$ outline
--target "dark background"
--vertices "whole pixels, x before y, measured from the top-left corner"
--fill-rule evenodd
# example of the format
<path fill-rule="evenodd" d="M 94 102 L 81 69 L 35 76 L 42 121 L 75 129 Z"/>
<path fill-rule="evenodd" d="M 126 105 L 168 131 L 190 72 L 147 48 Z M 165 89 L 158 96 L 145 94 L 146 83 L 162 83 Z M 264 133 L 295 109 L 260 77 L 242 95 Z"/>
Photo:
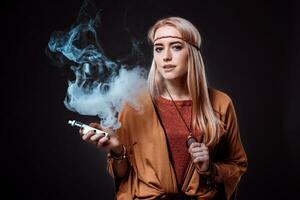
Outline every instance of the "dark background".
<path fill-rule="evenodd" d="M 183 0 L 179 1 L 99 1 L 95 3 L 102 12 L 102 44 L 108 56 L 114 58 L 124 55 L 130 51 L 128 36 L 124 30 L 124 18 L 133 35 L 139 38 L 144 38 L 149 27 L 159 18 L 172 15 L 184 17 L 196 25 L 203 37 L 202 53 L 205 61 L 209 85 L 224 91 L 232 97 L 239 120 L 242 140 L 249 159 L 249 168 L 247 173 L 242 177 L 238 197 L 243 200 L 258 199 L 296 199 L 299 192 L 299 137 L 299 109 L 297 105 L 300 101 L 299 90 L 299 63 L 300 5 L 294 1 L 260 1 L 256 0 L 234 1 L 218 1 L 214 0 L 198 1 Z M 44 51 L 52 32 L 70 27 L 77 17 L 82 1 L 71 1 L 54 0 L 50 1 L 14 1 L 2 7 L 1 18 L 1 53 L 3 57 L 1 65 L 1 89 L 2 93 L 1 126 L 1 195 L 8 195 L 7 199 L 113 199 L 114 191 L 111 179 L 105 170 L 106 154 L 97 150 L 93 146 L 82 141 L 76 130 L 66 124 L 69 119 L 81 120 L 87 123 L 99 120 L 94 117 L 81 116 L 66 109 L 63 104 L 67 86 L 66 74 L 51 64 Z M 152 56 L 149 50 L 145 49 L 148 59 Z"/>

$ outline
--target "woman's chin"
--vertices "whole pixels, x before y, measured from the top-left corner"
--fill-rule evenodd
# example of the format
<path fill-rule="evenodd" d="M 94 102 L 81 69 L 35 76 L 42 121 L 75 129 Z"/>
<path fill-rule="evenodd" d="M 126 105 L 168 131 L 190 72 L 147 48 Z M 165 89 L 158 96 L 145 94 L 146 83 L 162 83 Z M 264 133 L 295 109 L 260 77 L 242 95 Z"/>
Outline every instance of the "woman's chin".
<path fill-rule="evenodd" d="M 183 81 L 183 76 L 179 76 L 174 74 L 167 74 L 169 75 L 164 75 L 163 77 L 165 81 L 170 81 L 181 80 L 182 79 Z"/>

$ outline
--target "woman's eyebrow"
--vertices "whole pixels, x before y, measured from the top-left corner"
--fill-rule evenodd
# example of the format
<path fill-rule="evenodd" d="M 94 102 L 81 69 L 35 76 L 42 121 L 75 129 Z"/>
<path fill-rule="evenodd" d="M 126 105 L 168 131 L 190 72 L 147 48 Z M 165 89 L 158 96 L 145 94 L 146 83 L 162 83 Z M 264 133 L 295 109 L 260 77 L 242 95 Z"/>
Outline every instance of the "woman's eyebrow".
<path fill-rule="evenodd" d="M 184 44 L 180 41 L 174 41 L 176 42 L 171 42 L 170 45 L 179 44 L 183 45 L 181 44 Z"/>
<path fill-rule="evenodd" d="M 155 43 L 154 46 L 163 46 L 163 44 L 161 43 Z"/>
<path fill-rule="evenodd" d="M 180 41 L 175 41 L 173 42 L 168 43 L 169 45 L 180 44 L 182 45 L 184 43 Z M 163 43 L 155 43 L 154 46 L 163 46 Z"/>

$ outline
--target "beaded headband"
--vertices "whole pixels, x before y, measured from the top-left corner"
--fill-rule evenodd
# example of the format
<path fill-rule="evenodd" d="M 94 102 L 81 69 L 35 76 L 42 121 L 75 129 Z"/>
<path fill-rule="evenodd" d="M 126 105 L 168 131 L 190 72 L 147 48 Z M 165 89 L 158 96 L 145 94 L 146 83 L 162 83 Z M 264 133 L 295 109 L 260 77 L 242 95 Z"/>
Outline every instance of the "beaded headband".
<path fill-rule="evenodd" d="M 194 44 L 191 42 L 190 42 L 183 38 L 178 36 L 162 36 L 157 38 L 152 42 L 155 43 L 155 41 L 160 40 L 158 39 L 169 38 L 173 38 L 180 39 L 186 42 L 197 49 L 199 51 L 200 51 L 200 47 L 199 47 L 195 44 Z"/>

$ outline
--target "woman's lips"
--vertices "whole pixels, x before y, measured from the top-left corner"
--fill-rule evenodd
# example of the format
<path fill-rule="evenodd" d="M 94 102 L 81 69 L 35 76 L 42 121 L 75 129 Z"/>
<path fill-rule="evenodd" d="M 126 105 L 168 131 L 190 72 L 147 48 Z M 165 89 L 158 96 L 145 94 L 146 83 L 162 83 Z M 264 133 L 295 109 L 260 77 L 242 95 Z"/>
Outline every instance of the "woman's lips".
<path fill-rule="evenodd" d="M 164 65 L 163 68 L 166 69 L 171 69 L 177 67 L 174 65 Z"/>

